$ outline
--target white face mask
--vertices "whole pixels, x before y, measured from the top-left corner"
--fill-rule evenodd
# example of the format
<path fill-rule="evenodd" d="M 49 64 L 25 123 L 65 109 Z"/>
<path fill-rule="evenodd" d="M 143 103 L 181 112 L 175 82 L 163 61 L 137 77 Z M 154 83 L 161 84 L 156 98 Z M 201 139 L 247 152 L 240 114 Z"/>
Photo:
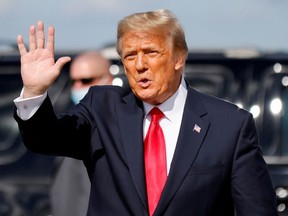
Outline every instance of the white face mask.
<path fill-rule="evenodd" d="M 74 103 L 75 104 L 79 103 L 80 100 L 85 96 L 89 89 L 89 87 L 85 88 L 77 89 L 71 89 L 71 98 Z"/>

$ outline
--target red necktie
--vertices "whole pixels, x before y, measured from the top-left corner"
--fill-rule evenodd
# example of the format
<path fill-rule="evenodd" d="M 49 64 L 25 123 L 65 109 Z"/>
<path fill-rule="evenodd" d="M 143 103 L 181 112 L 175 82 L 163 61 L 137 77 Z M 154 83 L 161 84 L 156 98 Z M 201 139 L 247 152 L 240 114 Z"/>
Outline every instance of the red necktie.
<path fill-rule="evenodd" d="M 146 136 L 144 142 L 144 158 L 145 162 L 146 182 L 148 200 L 149 210 L 149 215 L 151 216 L 154 212 L 157 205 L 160 197 L 167 178 L 166 157 L 166 151 L 164 135 L 160 125 L 159 124 L 159 120 L 165 115 L 158 108 L 154 107 L 150 112 L 151 118 L 151 122 Z"/>

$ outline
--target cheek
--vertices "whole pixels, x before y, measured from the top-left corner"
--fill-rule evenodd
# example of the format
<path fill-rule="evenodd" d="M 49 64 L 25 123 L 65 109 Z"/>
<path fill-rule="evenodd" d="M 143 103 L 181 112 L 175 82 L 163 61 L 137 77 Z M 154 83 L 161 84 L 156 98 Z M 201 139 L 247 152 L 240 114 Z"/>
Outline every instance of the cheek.
<path fill-rule="evenodd" d="M 132 79 L 133 75 L 132 74 L 132 70 L 128 69 L 130 68 L 126 66 L 124 68 L 124 72 L 128 80 L 131 79 Z"/>
<path fill-rule="evenodd" d="M 171 86 L 169 85 L 173 82 L 175 82 L 176 76 L 175 78 L 175 73 L 171 71 L 171 72 L 164 71 L 163 73 L 159 74 L 159 76 L 157 77 L 159 85 L 160 83 L 162 87 L 164 87 Z"/>
<path fill-rule="evenodd" d="M 135 75 L 134 75 L 130 72 L 129 71 L 125 71 L 125 74 L 128 81 L 130 87 L 133 88 L 137 88 L 136 82 Z"/>

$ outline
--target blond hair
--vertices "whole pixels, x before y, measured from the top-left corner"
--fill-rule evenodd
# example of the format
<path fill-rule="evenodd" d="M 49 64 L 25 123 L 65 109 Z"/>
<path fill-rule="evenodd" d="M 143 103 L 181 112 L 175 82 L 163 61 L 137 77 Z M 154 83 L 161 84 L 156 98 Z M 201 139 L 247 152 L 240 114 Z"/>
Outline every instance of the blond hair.
<path fill-rule="evenodd" d="M 167 34 L 169 38 L 173 45 L 173 48 L 182 52 L 187 56 L 188 48 L 186 42 L 184 31 L 181 25 L 175 15 L 170 11 L 166 9 L 161 9 L 159 10 L 151 11 L 132 14 L 132 15 L 124 17 L 123 19 L 119 21 L 118 25 L 117 34 L 117 52 L 121 57 L 122 49 L 121 40 L 124 34 L 130 31 L 142 31 L 149 32 L 155 30 L 159 32 L 160 31 Z"/>

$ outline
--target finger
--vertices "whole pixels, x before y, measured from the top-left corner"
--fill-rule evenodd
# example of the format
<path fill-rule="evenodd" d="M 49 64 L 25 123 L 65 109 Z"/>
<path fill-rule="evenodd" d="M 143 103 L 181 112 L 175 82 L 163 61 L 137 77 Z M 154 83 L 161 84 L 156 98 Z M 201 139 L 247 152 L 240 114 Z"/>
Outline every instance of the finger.
<path fill-rule="evenodd" d="M 61 57 L 56 61 L 55 66 L 57 69 L 58 67 L 58 71 L 61 71 L 63 67 L 67 62 L 71 61 L 71 57 L 67 56 L 63 56 L 65 57 Z"/>
<path fill-rule="evenodd" d="M 49 26 L 48 30 L 47 43 L 46 48 L 52 52 L 53 54 L 54 52 L 55 36 L 55 31 L 54 27 L 50 26 Z"/>
<path fill-rule="evenodd" d="M 37 32 L 37 47 L 40 48 L 44 48 L 45 39 L 44 30 L 44 25 L 42 21 L 39 21 L 37 24 L 38 31 Z"/>
<path fill-rule="evenodd" d="M 24 44 L 22 35 L 18 35 L 17 40 L 18 47 L 20 54 L 20 56 L 22 56 L 27 53 L 27 52 L 26 48 Z"/>
<path fill-rule="evenodd" d="M 36 31 L 35 26 L 30 26 L 29 33 L 29 50 L 31 51 L 36 49 L 36 37 L 35 33 Z"/>

